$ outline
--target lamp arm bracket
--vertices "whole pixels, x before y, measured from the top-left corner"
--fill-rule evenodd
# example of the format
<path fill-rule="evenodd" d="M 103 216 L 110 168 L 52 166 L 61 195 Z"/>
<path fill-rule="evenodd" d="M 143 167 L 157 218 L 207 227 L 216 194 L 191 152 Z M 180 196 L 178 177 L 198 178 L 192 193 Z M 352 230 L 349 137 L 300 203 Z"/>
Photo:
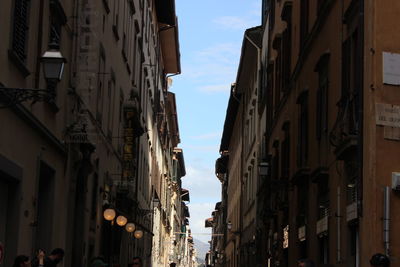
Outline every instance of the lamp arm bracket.
<path fill-rule="evenodd" d="M 51 100 L 54 96 L 54 92 L 52 90 L 44 89 L 22 88 L 18 88 L 0 87 L 0 108 L 7 108 L 15 105 L 22 102 L 28 101 L 30 100 L 34 102 L 47 101 Z"/>

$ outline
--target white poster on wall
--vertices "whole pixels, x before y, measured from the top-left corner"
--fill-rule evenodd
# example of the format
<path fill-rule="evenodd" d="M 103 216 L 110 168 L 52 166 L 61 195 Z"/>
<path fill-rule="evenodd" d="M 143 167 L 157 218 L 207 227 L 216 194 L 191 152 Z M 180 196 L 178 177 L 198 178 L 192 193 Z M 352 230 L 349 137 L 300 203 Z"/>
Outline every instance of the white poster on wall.
<path fill-rule="evenodd" d="M 400 54 L 387 52 L 383 52 L 383 82 L 384 84 L 395 85 L 400 85 Z"/>

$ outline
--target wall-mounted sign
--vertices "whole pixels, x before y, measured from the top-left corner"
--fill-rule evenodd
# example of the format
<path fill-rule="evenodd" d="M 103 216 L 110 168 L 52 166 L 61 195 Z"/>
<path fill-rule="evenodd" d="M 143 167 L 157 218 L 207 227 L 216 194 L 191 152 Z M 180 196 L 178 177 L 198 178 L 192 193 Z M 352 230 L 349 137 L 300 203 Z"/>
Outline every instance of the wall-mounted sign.
<path fill-rule="evenodd" d="M 283 248 L 285 249 L 289 247 L 289 225 L 287 225 L 283 230 Z"/>
<path fill-rule="evenodd" d="M 400 85 L 400 54 L 387 52 L 383 52 L 383 82 L 384 84 L 395 85 Z"/>
<path fill-rule="evenodd" d="M 383 126 L 400 127 L 400 106 L 388 104 L 380 103 L 376 103 L 375 107 L 376 109 L 376 124 L 379 125 Z"/>
<path fill-rule="evenodd" d="M 90 144 L 98 142 L 99 136 L 97 132 L 92 125 L 91 121 L 89 117 L 90 117 L 87 110 L 82 110 L 77 114 L 74 122 L 70 126 L 65 129 L 65 133 L 64 140 L 67 143 L 90 143 Z"/>
<path fill-rule="evenodd" d="M 305 241 L 306 239 L 306 227 L 304 226 L 302 226 L 298 228 L 298 237 L 299 241 Z"/>

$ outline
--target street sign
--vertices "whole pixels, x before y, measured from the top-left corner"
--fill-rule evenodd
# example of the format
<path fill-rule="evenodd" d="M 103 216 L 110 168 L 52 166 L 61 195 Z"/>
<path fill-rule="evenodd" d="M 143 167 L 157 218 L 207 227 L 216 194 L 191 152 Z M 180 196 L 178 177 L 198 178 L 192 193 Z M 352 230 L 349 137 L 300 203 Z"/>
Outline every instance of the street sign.
<path fill-rule="evenodd" d="M 383 126 L 400 127 L 400 106 L 383 103 L 376 103 L 376 124 L 379 125 Z"/>

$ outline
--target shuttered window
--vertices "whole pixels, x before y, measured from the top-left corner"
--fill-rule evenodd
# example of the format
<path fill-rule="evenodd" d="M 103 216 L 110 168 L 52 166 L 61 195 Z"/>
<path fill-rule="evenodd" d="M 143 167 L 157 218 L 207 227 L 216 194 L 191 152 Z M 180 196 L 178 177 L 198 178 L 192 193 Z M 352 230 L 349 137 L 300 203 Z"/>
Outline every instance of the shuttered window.
<path fill-rule="evenodd" d="M 306 167 L 306 165 L 308 161 L 308 94 L 307 92 L 303 92 L 299 98 L 298 101 L 299 107 L 300 105 L 299 124 L 298 136 L 297 163 L 299 168 Z"/>
<path fill-rule="evenodd" d="M 14 9 L 13 31 L 12 44 L 12 49 L 16 57 L 24 63 L 26 62 L 26 47 L 28 28 L 28 20 L 29 14 L 30 0 L 15 0 Z"/>
<path fill-rule="evenodd" d="M 288 179 L 290 174 L 290 123 L 286 122 L 283 127 L 284 137 L 284 139 L 281 146 L 282 153 L 281 164 L 281 178 Z"/>
<path fill-rule="evenodd" d="M 318 74 L 319 85 L 317 90 L 316 121 L 316 135 L 318 141 L 327 134 L 327 130 L 328 124 L 327 126 L 328 114 L 328 101 L 329 69 L 329 56 L 323 56 L 320 60 L 316 70 Z"/>
<path fill-rule="evenodd" d="M 303 47 L 307 36 L 308 35 L 309 19 L 309 0 L 301 0 L 300 5 L 300 43 L 301 47 Z"/>

